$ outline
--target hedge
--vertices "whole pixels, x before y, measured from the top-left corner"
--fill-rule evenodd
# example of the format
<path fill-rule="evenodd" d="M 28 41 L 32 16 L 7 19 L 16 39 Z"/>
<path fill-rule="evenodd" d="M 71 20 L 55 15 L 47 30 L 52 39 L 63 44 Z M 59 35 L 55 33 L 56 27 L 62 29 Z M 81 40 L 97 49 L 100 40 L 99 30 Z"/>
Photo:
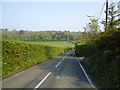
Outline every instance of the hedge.
<path fill-rule="evenodd" d="M 10 75 L 23 70 L 37 64 L 49 59 L 62 53 L 64 53 L 64 52 L 69 50 L 70 49 L 56 47 L 44 45 L 36 43 L 31 43 L 20 41 L 4 40 L 2 42 L 2 74 L 3 78 L 4 78 Z"/>

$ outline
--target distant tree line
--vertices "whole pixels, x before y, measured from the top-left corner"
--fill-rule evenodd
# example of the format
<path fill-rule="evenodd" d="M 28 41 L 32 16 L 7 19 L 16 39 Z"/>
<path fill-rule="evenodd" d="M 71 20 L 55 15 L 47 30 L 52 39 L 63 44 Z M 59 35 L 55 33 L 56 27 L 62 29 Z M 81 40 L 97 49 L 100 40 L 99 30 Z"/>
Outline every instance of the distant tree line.
<path fill-rule="evenodd" d="M 2 31 L 2 39 L 13 40 L 28 41 L 73 41 L 78 40 L 78 37 L 79 33 L 77 32 L 61 31 L 32 31 L 18 30 L 20 31 L 13 29 L 15 30 L 10 31 L 7 29 L 1 29 Z"/>

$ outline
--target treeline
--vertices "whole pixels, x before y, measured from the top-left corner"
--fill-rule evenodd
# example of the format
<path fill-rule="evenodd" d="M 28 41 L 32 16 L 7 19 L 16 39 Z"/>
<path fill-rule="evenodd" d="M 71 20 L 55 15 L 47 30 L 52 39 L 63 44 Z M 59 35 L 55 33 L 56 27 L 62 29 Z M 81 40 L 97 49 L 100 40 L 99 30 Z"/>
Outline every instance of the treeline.
<path fill-rule="evenodd" d="M 21 30 L 17 31 L 17 30 L 10 31 L 7 29 L 1 29 L 2 31 L 2 39 L 13 40 L 28 41 L 73 41 L 78 40 L 78 32 L 74 32 L 64 31 L 65 32 L 59 31 L 27 31 Z"/>
<path fill-rule="evenodd" d="M 50 46 L 43 45 L 38 43 L 34 43 L 19 41 L 7 40 L 3 40 L 2 43 L 2 78 L 4 78 L 10 75 L 18 72 L 28 68 L 39 63 L 49 59 L 60 54 L 65 52 L 71 49 L 69 48 L 62 48 Z"/>

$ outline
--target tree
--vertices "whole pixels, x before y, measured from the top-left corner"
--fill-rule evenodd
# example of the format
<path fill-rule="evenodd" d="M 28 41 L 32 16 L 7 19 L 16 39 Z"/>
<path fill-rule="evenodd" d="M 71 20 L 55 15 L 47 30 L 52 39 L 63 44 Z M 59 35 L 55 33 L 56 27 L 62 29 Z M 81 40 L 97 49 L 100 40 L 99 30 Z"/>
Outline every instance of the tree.
<path fill-rule="evenodd" d="M 112 3 L 109 5 L 108 12 L 108 30 L 114 30 L 116 27 L 117 29 L 117 27 L 119 24 L 119 20 L 117 19 L 118 15 L 118 10 L 115 10 L 115 5 L 116 4 Z"/>
<path fill-rule="evenodd" d="M 19 33 L 20 34 L 24 34 L 24 30 L 20 30 Z"/>
<path fill-rule="evenodd" d="M 1 29 L 4 31 L 8 31 L 8 29 L 6 27 L 5 29 Z"/>
<path fill-rule="evenodd" d="M 82 34 L 81 32 L 79 38 L 80 42 L 84 43 L 82 42 L 88 42 L 92 40 L 96 35 L 100 33 L 100 27 L 98 23 L 98 19 L 90 18 L 90 22 L 85 25 L 87 26 L 82 28 L 84 28 L 84 32 Z"/>

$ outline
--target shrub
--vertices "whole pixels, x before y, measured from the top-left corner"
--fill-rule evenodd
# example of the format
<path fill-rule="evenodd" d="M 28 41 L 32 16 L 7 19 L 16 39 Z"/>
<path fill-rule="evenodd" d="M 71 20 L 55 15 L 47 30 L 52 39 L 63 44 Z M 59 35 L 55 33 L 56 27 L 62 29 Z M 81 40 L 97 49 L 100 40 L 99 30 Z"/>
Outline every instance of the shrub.
<path fill-rule="evenodd" d="M 106 87 L 116 88 L 120 88 L 120 74 L 119 76 L 120 70 L 119 71 L 120 61 L 120 42 L 119 44 L 120 40 L 120 31 L 118 30 L 111 31 L 113 30 L 109 31 L 107 31 L 103 32 L 95 38 L 92 42 L 88 43 L 87 42 L 84 46 L 82 45 L 77 44 L 76 46 L 75 53 L 76 51 L 76 56 L 81 56 L 81 55 L 86 57 L 82 63 L 83 63 L 83 64 L 87 69 L 94 77 L 94 78 L 101 86 Z"/>
<path fill-rule="evenodd" d="M 44 61 L 49 59 L 60 54 L 65 52 L 66 51 L 70 49 L 68 49 L 62 48 L 50 46 L 43 45 L 35 43 L 31 43 L 19 41 L 3 40 L 2 43 L 2 67 L 3 65 L 2 70 L 2 72 L 3 78 L 10 75 L 20 71 L 24 69 L 29 68 L 29 67 Z"/>

